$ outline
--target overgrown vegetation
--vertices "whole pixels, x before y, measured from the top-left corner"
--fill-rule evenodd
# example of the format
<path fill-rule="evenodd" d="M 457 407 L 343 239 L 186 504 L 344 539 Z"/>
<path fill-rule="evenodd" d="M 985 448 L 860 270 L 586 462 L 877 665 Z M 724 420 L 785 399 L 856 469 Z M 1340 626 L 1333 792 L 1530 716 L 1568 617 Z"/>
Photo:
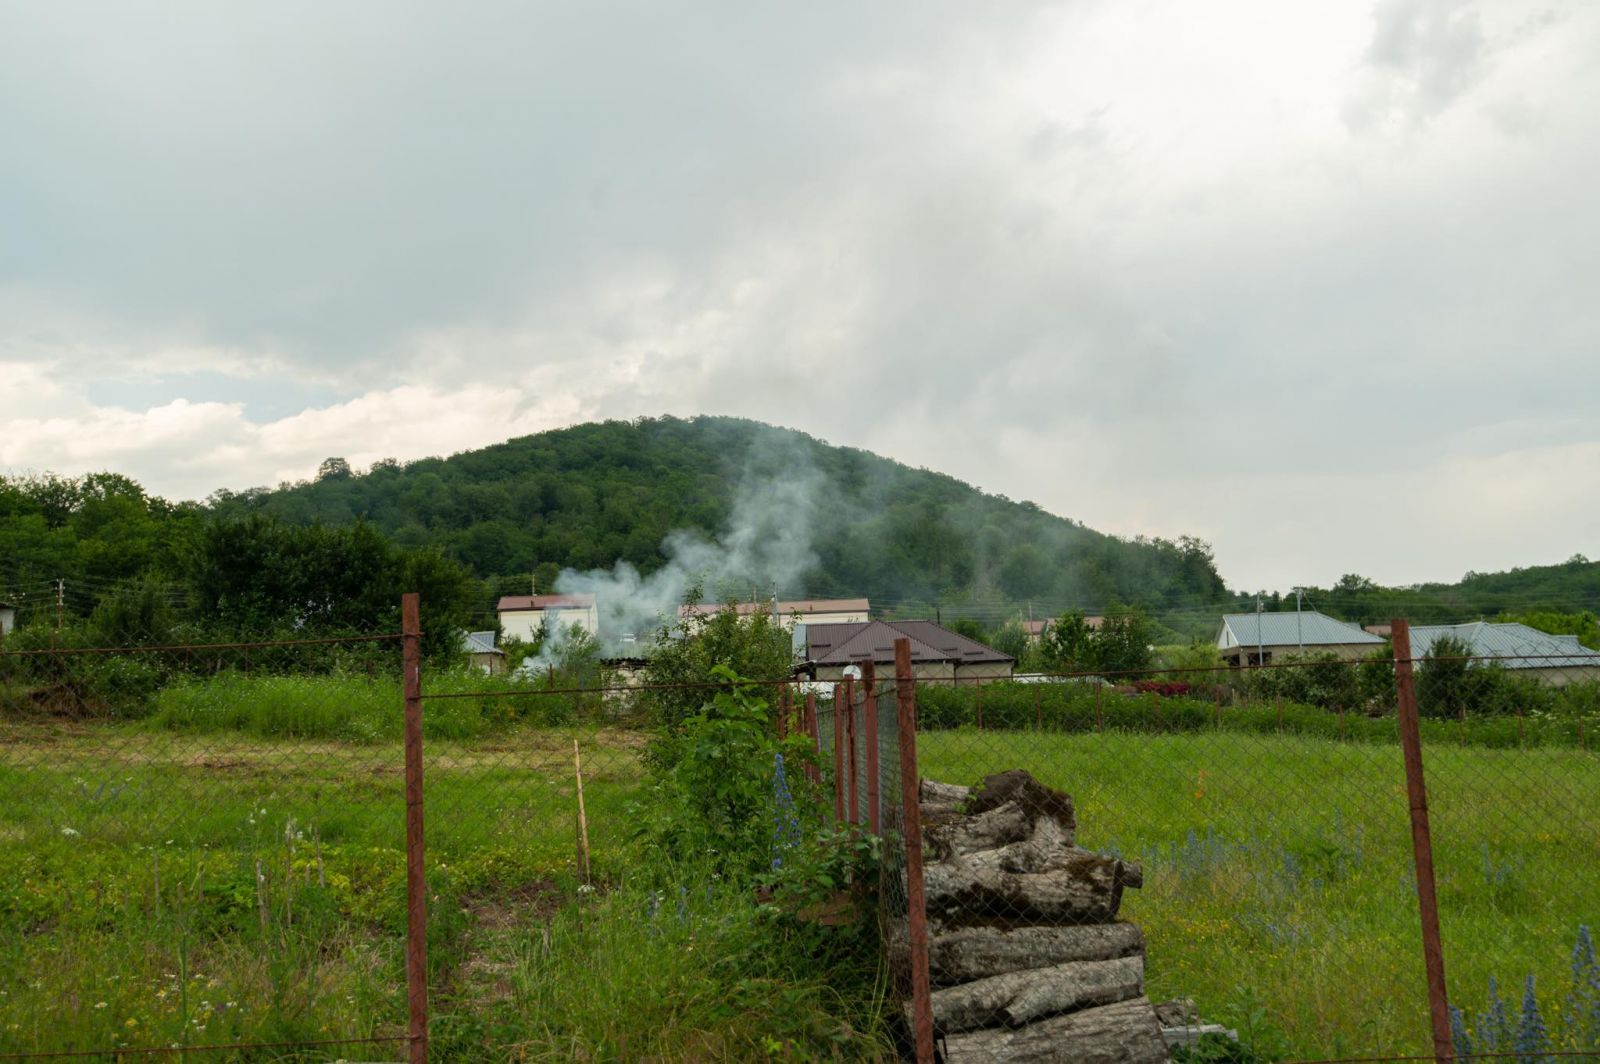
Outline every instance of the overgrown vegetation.
<path fill-rule="evenodd" d="M 1254 682 L 1303 670 L 1279 669 L 1262 673 L 1239 686 L 1220 669 L 1226 684 L 1200 678 L 1113 684 L 1094 678 L 1048 683 L 995 682 L 982 685 L 922 685 L 918 692 L 919 726 L 924 729 L 1037 730 L 1070 733 L 1110 731 L 1157 734 L 1227 731 L 1257 735 L 1301 735 L 1356 742 L 1393 744 L 1398 735 L 1392 702 L 1372 712 L 1340 711 L 1344 703 L 1307 703 L 1276 692 L 1302 683 L 1285 681 Z M 1600 731 L 1600 690 L 1593 683 L 1557 688 L 1535 687 L 1538 700 L 1526 705 L 1520 717 L 1513 711 L 1462 717 L 1454 711 L 1421 721 L 1423 738 L 1432 743 L 1506 747 L 1552 745 L 1579 747 L 1593 744 Z M 1302 686 L 1315 698 L 1344 688 L 1344 678 L 1359 671 L 1346 665 L 1330 673 L 1340 681 L 1332 685 L 1316 681 L 1317 670 L 1310 670 Z"/>
<path fill-rule="evenodd" d="M 196 734 L 125 724 L 87 728 L 11 724 L 0 739 L 0 928 L 0 1052 L 217 1041 L 363 1038 L 403 1031 L 403 800 L 398 743 L 279 742 L 227 732 Z M 654 1057 L 661 1060 L 870 1059 L 892 1055 L 871 931 L 824 929 L 795 917 L 799 904 L 758 904 L 748 882 L 771 879 L 772 835 L 753 829 L 749 879 L 713 876 L 692 852 L 663 867 L 660 849 L 635 836 L 638 809 L 659 777 L 639 758 L 645 735 L 607 730 L 522 727 L 471 740 L 430 739 L 427 770 L 435 1057 L 448 1060 Z M 1076 796 L 1087 846 L 1142 859 L 1147 883 L 1123 903 L 1148 936 L 1152 995 L 1195 997 L 1205 1018 L 1240 1028 L 1258 1059 L 1426 1051 L 1426 1004 L 1418 958 L 1405 807 L 1393 745 L 1212 730 L 1177 734 L 984 732 L 930 729 L 919 744 L 926 776 L 968 783 L 982 772 L 1019 766 Z M 1573 866 L 1593 827 L 1560 798 L 1594 792 L 1593 756 L 1576 749 L 1540 748 L 1516 754 L 1430 741 L 1428 768 L 1453 996 L 1474 1022 L 1488 976 L 1534 977 L 1554 1037 L 1575 933 L 1600 904 L 1600 884 Z M 596 890 L 582 890 L 573 862 L 572 740 L 583 746 Z M 793 883 L 838 885 L 859 874 L 861 855 L 829 843 L 795 857 Z M 328 1052 L 358 1059 L 390 1054 L 350 1044 Z M 257 861 L 265 878 L 265 932 L 257 888 Z"/>

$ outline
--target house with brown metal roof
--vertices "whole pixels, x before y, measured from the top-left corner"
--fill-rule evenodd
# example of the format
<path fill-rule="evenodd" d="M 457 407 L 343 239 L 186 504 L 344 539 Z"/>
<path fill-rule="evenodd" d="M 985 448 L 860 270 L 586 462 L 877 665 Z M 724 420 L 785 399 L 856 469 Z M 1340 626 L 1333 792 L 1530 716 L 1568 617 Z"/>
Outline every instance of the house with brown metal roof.
<path fill-rule="evenodd" d="M 880 621 L 861 623 L 835 624 L 808 624 L 804 626 L 805 658 L 798 670 L 818 681 L 842 681 L 846 669 L 870 658 L 879 677 L 892 677 L 895 668 L 894 641 L 904 638 L 910 641 L 912 669 L 917 678 L 964 683 L 1010 679 L 1016 662 L 1010 656 L 935 623 L 926 620 Z"/>

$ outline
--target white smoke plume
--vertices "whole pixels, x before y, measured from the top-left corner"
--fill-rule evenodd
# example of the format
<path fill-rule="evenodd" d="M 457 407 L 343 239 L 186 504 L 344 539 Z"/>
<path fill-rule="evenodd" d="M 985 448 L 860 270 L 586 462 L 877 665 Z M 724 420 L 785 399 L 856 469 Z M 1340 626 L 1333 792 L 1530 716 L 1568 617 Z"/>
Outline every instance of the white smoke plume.
<path fill-rule="evenodd" d="M 562 571 L 554 588 L 560 594 L 592 594 L 596 598 L 600 642 L 608 656 L 643 656 L 656 632 L 677 622 L 679 611 L 692 591 L 699 589 L 704 602 L 714 604 L 732 599 L 746 600 L 753 594 L 763 599 L 795 586 L 818 561 L 812 545 L 824 478 L 802 450 L 759 444 L 739 482 L 726 528 L 712 541 L 688 529 L 673 531 L 663 542 L 666 565 L 645 576 L 627 562 L 619 561 L 611 570 Z"/>

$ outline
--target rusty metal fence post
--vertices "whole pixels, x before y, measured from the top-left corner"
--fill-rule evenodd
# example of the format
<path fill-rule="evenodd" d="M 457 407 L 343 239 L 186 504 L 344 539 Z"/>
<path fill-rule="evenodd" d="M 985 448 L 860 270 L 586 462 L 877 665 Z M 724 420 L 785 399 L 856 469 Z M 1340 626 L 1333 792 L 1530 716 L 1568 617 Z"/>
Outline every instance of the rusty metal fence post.
<path fill-rule="evenodd" d="M 864 692 L 863 697 L 863 714 L 867 791 L 867 817 L 869 829 L 873 836 L 882 834 L 878 711 L 874 661 L 869 657 L 860 662 Z"/>
<path fill-rule="evenodd" d="M 402 596 L 403 685 L 404 693 L 404 760 L 405 764 L 407 929 L 406 958 L 409 1041 L 410 1064 L 426 1064 L 428 1053 L 426 930 L 426 898 L 423 799 L 422 718 L 419 596 L 414 592 Z"/>
<path fill-rule="evenodd" d="M 900 760 L 907 903 L 913 1037 L 918 1064 L 935 1064 L 929 963 L 929 947 L 923 867 L 920 809 L 920 784 L 916 746 L 915 680 L 912 669 L 910 643 L 905 637 L 894 642 L 897 701 L 897 722 Z"/>
<path fill-rule="evenodd" d="M 816 695 L 813 690 L 805 693 L 802 725 L 805 733 L 810 740 L 812 750 L 815 756 L 806 767 L 807 777 L 814 786 L 820 784 L 820 759 L 821 751 L 817 712 Z"/>
<path fill-rule="evenodd" d="M 1418 900 L 1433 1035 L 1434 1055 L 1438 1064 L 1449 1064 L 1455 1057 L 1448 1007 L 1424 774 L 1408 620 L 1395 618 L 1392 623 L 1393 656 L 1397 693 L 1397 711 L 1407 785 Z"/>
<path fill-rule="evenodd" d="M 859 801 L 859 781 L 857 753 L 858 740 L 855 719 L 855 699 L 854 680 L 847 676 L 844 682 L 846 717 L 845 721 L 848 773 L 847 795 L 848 821 L 854 825 L 863 822 Z"/>
<path fill-rule="evenodd" d="M 833 716 L 833 762 L 834 822 L 839 824 L 844 822 L 846 793 L 845 786 L 846 758 L 845 718 L 849 710 L 845 703 L 846 680 L 834 683 L 832 696 Z"/>

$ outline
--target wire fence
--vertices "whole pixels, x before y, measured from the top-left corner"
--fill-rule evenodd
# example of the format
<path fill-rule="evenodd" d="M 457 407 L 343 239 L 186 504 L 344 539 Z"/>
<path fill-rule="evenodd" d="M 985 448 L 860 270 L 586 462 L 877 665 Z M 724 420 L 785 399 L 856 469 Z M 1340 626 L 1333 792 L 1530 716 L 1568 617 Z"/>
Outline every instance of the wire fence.
<path fill-rule="evenodd" d="M 1599 766 L 1593 753 L 1596 680 L 1589 655 L 1465 656 L 1439 644 L 1420 657 L 1282 661 L 1244 668 L 1040 677 L 1028 684 L 913 678 L 915 743 L 881 755 L 885 764 L 914 756 L 923 842 L 921 868 L 892 851 L 902 889 L 885 893 L 885 921 L 914 1040 L 945 1061 L 1022 1059 L 1069 1043 L 1086 1060 L 1226 1059 L 1226 1043 L 1245 1044 L 1258 1059 L 1440 1059 L 1511 1054 L 1526 1060 L 1600 1056 L 1600 979 L 1588 930 L 1600 915 Z M 902 908 L 919 876 L 926 907 L 920 915 Z"/>
<path fill-rule="evenodd" d="M 1600 976 L 1587 930 L 1600 918 L 1600 765 L 1592 748 L 1600 721 L 1596 673 L 1581 655 L 1477 656 L 1420 644 L 1385 657 L 971 682 L 949 669 L 883 655 L 836 677 L 760 680 L 778 729 L 810 737 L 834 819 L 881 838 L 879 914 L 909 1055 L 953 1061 L 1021 1058 L 1041 1046 L 1072 1046 L 1070 1059 L 1250 1059 L 1200 1055 L 1226 1043 L 1262 1059 L 1600 1058 Z M 649 686 L 612 678 L 421 672 L 414 610 L 403 631 L 300 641 L 130 648 L 0 646 L 0 1056 L 309 1052 L 326 1059 L 384 1051 L 419 1059 L 484 1002 L 511 998 L 539 970 L 524 934 L 575 895 L 619 877 L 647 787 L 650 731 L 637 714 Z M 690 705 L 727 684 L 670 685 Z"/>

